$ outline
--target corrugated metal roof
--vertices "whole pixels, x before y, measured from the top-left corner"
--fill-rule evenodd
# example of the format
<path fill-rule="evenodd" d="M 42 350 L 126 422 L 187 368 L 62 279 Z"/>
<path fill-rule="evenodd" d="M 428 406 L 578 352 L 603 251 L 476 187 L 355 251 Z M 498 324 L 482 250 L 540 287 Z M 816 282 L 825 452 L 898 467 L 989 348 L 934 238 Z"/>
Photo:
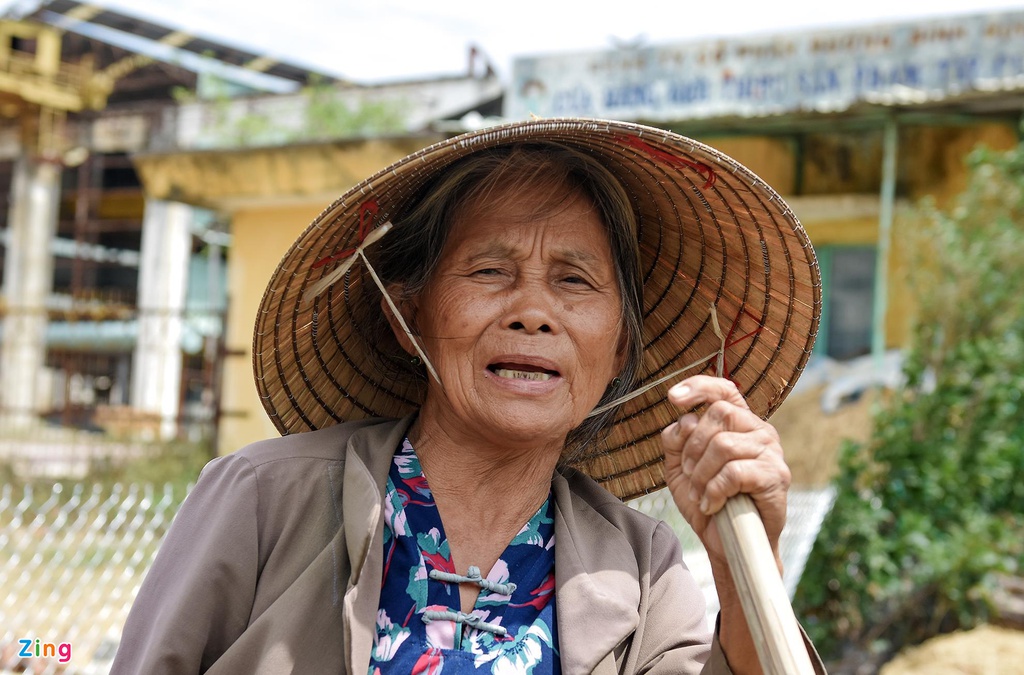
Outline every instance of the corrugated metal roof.
<path fill-rule="evenodd" d="M 291 83 L 293 87 L 307 83 L 312 76 L 328 83 L 341 82 L 337 77 L 296 64 L 283 61 L 269 54 L 255 52 L 144 19 L 116 10 L 70 0 L 48 0 L 18 11 L 18 18 L 27 18 L 73 32 L 199 72 L 206 72 L 210 61 L 249 73 L 255 77 L 242 77 L 243 81 L 263 82 L 262 90 L 273 91 L 280 89 L 265 84 L 271 79 Z"/>

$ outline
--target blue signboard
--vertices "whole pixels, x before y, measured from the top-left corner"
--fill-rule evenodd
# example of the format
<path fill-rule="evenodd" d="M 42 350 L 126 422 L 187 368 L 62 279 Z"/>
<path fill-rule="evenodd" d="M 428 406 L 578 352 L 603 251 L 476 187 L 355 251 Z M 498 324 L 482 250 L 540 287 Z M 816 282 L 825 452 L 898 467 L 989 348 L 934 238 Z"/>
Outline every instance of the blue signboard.
<path fill-rule="evenodd" d="M 804 111 L 841 112 L 857 103 L 910 104 L 944 100 L 979 92 L 1024 89 L 1024 12 L 1008 12 L 867 27 L 568 54 L 518 58 L 514 63 L 512 86 L 506 98 L 506 118 L 519 119 L 535 114 L 543 117 L 578 116 L 659 121 L 734 116 L 759 116 Z"/>

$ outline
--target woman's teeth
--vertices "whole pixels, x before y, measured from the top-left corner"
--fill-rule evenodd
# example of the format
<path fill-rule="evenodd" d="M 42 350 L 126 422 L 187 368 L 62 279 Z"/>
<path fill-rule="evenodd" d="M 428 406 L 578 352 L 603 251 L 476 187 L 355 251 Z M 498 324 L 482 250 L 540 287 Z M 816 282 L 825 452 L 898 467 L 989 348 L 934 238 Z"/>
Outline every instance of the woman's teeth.
<path fill-rule="evenodd" d="M 551 373 L 505 369 L 499 368 L 494 371 L 500 377 L 510 379 L 520 379 L 542 381 L 549 381 L 552 377 Z"/>

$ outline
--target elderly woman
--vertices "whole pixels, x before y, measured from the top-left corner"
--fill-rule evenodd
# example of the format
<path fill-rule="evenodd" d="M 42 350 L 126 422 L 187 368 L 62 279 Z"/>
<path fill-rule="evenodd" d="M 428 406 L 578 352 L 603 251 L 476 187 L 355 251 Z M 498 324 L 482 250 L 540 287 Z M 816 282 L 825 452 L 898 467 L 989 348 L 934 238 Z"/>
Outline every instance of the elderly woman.
<path fill-rule="evenodd" d="M 764 420 L 789 391 L 810 350 L 819 307 L 816 265 L 803 231 L 775 193 L 734 161 L 682 137 L 631 124 L 551 119 L 485 130 L 427 148 L 358 185 L 321 215 L 293 246 L 270 281 L 257 321 L 254 354 L 257 389 L 284 438 L 265 441 L 211 463 L 184 504 L 129 615 L 114 673 L 620 673 L 759 672 L 755 649 L 712 516 L 733 494 L 750 494 L 762 516 L 777 562 L 789 477 L 776 433 Z M 707 548 L 722 605 L 716 630 L 705 627 L 703 596 L 683 564 L 675 533 L 619 501 L 663 486 Z"/>

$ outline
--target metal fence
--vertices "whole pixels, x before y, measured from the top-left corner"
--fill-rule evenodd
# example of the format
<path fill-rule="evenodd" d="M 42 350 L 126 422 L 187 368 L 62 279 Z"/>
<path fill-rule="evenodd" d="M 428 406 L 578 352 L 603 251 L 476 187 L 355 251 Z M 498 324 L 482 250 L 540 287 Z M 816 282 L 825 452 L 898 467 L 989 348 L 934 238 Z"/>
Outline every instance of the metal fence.
<path fill-rule="evenodd" d="M 106 673 L 128 611 L 184 494 L 184 489 L 146 485 L 115 485 L 111 487 L 56 484 L 47 489 L 2 487 L 0 498 L 0 672 L 24 669 L 32 672 Z M 69 658 L 61 664 L 60 645 L 66 644 Z M 43 657 L 47 643 L 55 646 L 54 655 Z M 27 639 L 30 657 L 19 656 L 25 645 Z M 40 656 L 35 657 L 38 638 Z"/>
<path fill-rule="evenodd" d="M 0 672 L 74 673 L 94 675 L 108 672 L 130 605 L 187 490 L 165 486 L 116 484 L 108 488 L 80 483 L 41 488 L 2 486 L 0 497 Z M 831 489 L 790 493 L 789 520 L 781 542 L 786 585 L 792 596 L 818 529 L 835 496 Z M 717 611 L 717 599 L 706 554 L 664 490 L 631 502 L 634 507 L 669 524 L 682 539 L 685 560 L 704 591 L 711 621 Z M 69 658 L 64 664 L 56 650 L 67 643 Z M 31 657 L 17 656 L 27 640 Z M 54 656 L 42 656 L 46 644 L 53 645 Z M 40 656 L 34 656 L 38 639 Z"/>
<path fill-rule="evenodd" d="M 791 490 L 788 496 L 787 513 L 787 523 L 780 539 L 780 554 L 784 568 L 783 583 L 791 599 L 794 594 L 812 547 L 825 517 L 835 501 L 835 490 L 831 487 L 810 490 Z M 703 547 L 680 513 L 675 507 L 667 490 L 662 490 L 630 502 L 633 507 L 657 519 L 665 521 L 679 536 L 683 549 L 683 559 L 704 594 L 707 607 L 706 611 L 709 625 L 714 625 L 719 606 L 709 559 Z"/>

